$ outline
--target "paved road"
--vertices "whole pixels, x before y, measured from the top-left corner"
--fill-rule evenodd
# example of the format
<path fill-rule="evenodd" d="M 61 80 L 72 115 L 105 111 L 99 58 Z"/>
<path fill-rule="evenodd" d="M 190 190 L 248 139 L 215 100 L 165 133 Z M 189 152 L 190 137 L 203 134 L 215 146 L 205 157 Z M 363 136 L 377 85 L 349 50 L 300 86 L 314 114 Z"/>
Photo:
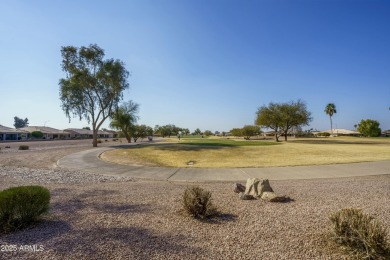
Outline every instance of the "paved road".
<path fill-rule="evenodd" d="M 186 181 L 197 182 L 220 181 L 245 181 L 249 178 L 266 178 L 270 180 L 309 179 L 347 177 L 390 174 L 390 161 L 370 162 L 346 164 L 311 166 L 278 167 L 258 168 L 176 168 L 158 167 L 132 166 L 122 165 L 106 162 L 100 159 L 99 155 L 105 151 L 115 149 L 115 147 L 104 147 L 102 148 L 96 148 L 72 154 L 64 157 L 57 162 L 58 166 L 64 168 L 92 173 L 96 173 L 108 175 L 125 176 L 147 179 L 173 181 Z"/>

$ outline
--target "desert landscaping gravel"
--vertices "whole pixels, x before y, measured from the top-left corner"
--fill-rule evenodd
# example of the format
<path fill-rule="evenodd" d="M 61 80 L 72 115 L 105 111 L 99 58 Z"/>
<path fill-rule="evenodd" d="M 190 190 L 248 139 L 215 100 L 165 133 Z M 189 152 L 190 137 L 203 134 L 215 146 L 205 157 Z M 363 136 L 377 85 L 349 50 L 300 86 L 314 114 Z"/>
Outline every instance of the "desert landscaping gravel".
<path fill-rule="evenodd" d="M 23 156 L 29 153 L 28 160 L 34 160 L 39 156 L 47 156 L 48 162 L 41 161 L 33 167 L 24 167 L 16 166 L 0 154 L 0 190 L 13 186 L 37 184 L 47 187 L 51 193 L 51 211 L 42 221 L 27 229 L 8 234 L 0 234 L 0 245 L 4 249 L 11 249 L 14 245 L 17 250 L 0 251 L 0 259 L 342 259 L 346 255 L 327 241 L 326 236 L 330 226 L 328 218 L 330 213 L 343 208 L 362 208 L 364 212 L 375 216 L 385 227 L 390 228 L 390 175 L 315 180 L 273 181 L 269 182 L 277 194 L 285 194 L 293 200 L 286 203 L 272 203 L 259 200 L 241 201 L 233 190 L 233 183 L 193 183 L 137 180 L 103 176 L 54 168 L 50 158 L 56 158 L 56 151 L 62 155 L 65 149 L 69 152 L 87 148 L 78 147 L 73 149 L 64 148 L 48 149 L 39 152 L 14 152 Z M 182 213 L 181 198 L 185 189 L 192 185 L 198 185 L 212 192 L 213 201 L 221 214 L 211 219 L 200 222 Z"/>

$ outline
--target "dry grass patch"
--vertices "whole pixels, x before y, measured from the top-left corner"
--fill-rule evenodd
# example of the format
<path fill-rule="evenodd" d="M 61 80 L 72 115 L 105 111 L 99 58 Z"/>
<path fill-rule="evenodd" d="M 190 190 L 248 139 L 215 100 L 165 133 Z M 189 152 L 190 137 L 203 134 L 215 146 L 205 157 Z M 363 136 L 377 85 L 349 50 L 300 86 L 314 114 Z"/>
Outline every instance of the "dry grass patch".
<path fill-rule="evenodd" d="M 170 167 L 209 167 L 213 168 L 246 167 L 298 166 L 299 165 L 317 165 L 360 162 L 390 160 L 390 139 L 384 138 L 339 138 L 296 139 L 276 145 L 246 146 L 200 145 L 191 145 L 172 143 L 157 144 L 153 145 L 132 147 L 125 149 L 117 149 L 103 153 L 101 158 L 105 160 L 117 163 L 132 165 L 133 163 Z M 190 160 L 197 162 L 191 166 L 187 164 Z"/>

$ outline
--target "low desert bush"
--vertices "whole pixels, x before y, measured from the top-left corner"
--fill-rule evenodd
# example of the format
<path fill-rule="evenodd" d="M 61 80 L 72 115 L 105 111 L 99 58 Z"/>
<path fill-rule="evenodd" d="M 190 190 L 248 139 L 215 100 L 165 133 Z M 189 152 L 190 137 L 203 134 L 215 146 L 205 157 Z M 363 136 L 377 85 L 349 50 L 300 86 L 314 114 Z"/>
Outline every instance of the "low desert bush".
<path fill-rule="evenodd" d="M 185 211 L 189 214 L 194 217 L 203 219 L 212 215 L 216 214 L 216 209 L 213 205 L 211 199 L 211 192 L 205 190 L 197 186 L 193 186 L 186 189 L 183 196 L 183 206 Z"/>
<path fill-rule="evenodd" d="M 333 225 L 331 235 L 334 240 L 339 244 L 347 247 L 353 257 L 361 259 L 390 259 L 390 250 L 388 242 L 386 240 L 386 230 L 377 219 L 371 216 L 363 213 L 361 209 L 350 209 L 343 209 L 330 215 L 330 219 Z"/>
<path fill-rule="evenodd" d="M 29 146 L 27 145 L 20 145 L 19 148 L 19 150 L 29 150 Z"/>
<path fill-rule="evenodd" d="M 7 232 L 23 228 L 28 226 L 39 219 L 41 215 L 48 212 L 50 200 L 50 193 L 48 189 L 40 186 L 20 186 L 7 189 L 0 192 L 0 231 Z"/>
<path fill-rule="evenodd" d="M 97 143 L 102 143 L 102 140 L 101 139 L 97 139 Z"/>

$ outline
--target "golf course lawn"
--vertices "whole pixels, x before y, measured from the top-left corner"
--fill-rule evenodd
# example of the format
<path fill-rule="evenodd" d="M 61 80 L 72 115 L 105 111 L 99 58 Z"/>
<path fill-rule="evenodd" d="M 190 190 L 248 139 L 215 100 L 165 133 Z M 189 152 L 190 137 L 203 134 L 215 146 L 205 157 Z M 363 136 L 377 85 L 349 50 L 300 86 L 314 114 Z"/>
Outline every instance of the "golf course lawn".
<path fill-rule="evenodd" d="M 182 138 L 179 142 L 178 138 L 168 138 L 163 142 L 111 150 L 103 153 L 100 157 L 104 160 L 120 164 L 174 167 L 205 167 L 216 168 L 249 167 L 293 166 L 302 165 L 314 165 L 361 162 L 373 161 L 390 160 L 390 138 L 335 137 L 334 137 L 332 138 L 292 138 L 285 142 L 276 143 L 273 139 L 264 141 L 236 139 L 214 138 Z"/>

